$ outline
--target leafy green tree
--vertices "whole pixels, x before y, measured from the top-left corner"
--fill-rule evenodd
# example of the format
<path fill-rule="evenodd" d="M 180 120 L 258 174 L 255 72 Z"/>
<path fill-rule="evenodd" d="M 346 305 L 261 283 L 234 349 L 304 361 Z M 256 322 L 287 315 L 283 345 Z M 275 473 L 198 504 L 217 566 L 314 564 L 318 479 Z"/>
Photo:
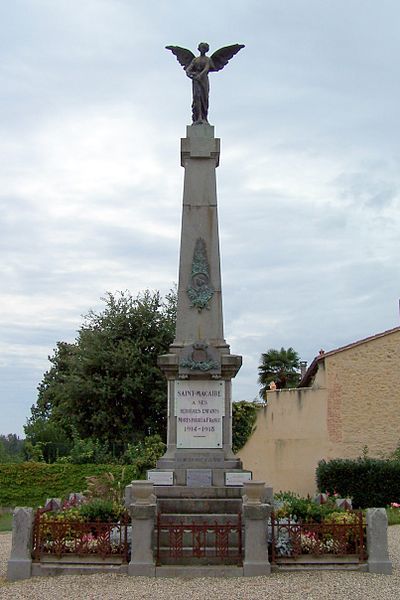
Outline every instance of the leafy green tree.
<path fill-rule="evenodd" d="M 151 292 L 147 290 L 134 298 L 128 292 L 115 294 L 108 293 L 104 299 L 105 307 L 101 312 L 90 311 L 79 330 L 75 344 L 59 342 L 53 356 L 48 358 L 52 364 L 40 383 L 37 405 L 32 408 L 31 426 L 38 419 L 49 420 L 64 431 L 71 440 L 75 431 L 82 440 L 90 438 L 108 446 L 117 455 L 121 455 L 128 444 L 149 434 L 160 433 L 163 437 L 166 431 L 167 389 L 165 378 L 157 366 L 157 356 L 167 351 L 174 338 L 176 311 L 176 294 L 170 293 L 164 302 L 158 292 Z"/>
<path fill-rule="evenodd" d="M 19 438 L 16 434 L 9 434 L 7 435 L 0 435 L 0 464 L 22 462 L 23 460 L 23 449 L 24 441 Z"/>
<path fill-rule="evenodd" d="M 81 439 L 74 428 L 72 432 L 73 439 L 73 443 L 68 454 L 60 457 L 57 460 L 58 463 L 87 464 L 110 464 L 116 462 L 115 457 L 110 451 L 108 442 L 101 442 L 97 439 L 91 437 L 86 439 Z"/>
<path fill-rule="evenodd" d="M 46 416 L 42 416 L 38 407 L 32 407 L 32 415 L 24 427 L 26 438 L 24 442 L 24 452 L 26 460 L 37 461 L 44 461 L 51 464 L 61 457 L 69 454 L 72 446 L 72 443 L 68 436 L 58 424 Z"/>
<path fill-rule="evenodd" d="M 257 411 L 259 407 L 255 401 L 251 402 L 246 401 L 232 402 L 232 448 L 234 453 L 237 453 L 246 443 L 255 429 L 255 424 L 257 417 Z"/>
<path fill-rule="evenodd" d="M 285 350 L 282 346 L 281 350 L 271 349 L 261 355 L 261 363 L 258 369 L 259 373 L 258 381 L 261 386 L 260 393 L 260 397 L 264 398 L 266 393 L 270 389 L 269 384 L 274 381 L 278 389 L 287 388 L 292 388 L 297 386 L 300 380 L 300 373 L 299 354 L 291 347 Z"/>

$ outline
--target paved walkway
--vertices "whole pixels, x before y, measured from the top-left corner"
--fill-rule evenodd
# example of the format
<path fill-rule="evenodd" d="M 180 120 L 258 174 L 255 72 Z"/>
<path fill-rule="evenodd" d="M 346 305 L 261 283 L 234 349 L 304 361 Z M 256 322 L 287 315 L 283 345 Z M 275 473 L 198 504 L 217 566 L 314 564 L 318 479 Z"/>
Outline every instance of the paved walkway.
<path fill-rule="evenodd" d="M 389 576 L 352 572 L 277 573 L 267 577 L 217 579 L 219 578 L 194 578 L 158 579 L 109 574 L 84 576 L 66 575 L 52 578 L 48 577 L 36 578 L 20 582 L 8 583 L 5 579 L 6 565 L 11 546 L 11 534 L 0 534 L 0 599 L 19 600 L 117 600 L 121 599 L 132 600 L 265 600 L 270 597 L 276 600 L 297 600 L 301 599 L 314 600 L 400 600 L 400 525 L 389 527 L 390 556 L 393 562 L 393 575 Z"/>

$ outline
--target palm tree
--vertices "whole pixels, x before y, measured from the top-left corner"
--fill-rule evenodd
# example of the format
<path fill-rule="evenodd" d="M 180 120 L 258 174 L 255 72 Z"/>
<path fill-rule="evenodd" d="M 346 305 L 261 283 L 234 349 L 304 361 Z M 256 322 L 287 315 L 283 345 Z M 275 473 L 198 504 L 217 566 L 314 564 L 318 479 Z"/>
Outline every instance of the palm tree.
<path fill-rule="evenodd" d="M 300 380 L 299 366 L 299 354 L 291 347 L 285 350 L 282 346 L 281 350 L 271 349 L 261 355 L 261 363 L 258 369 L 259 373 L 258 381 L 261 386 L 260 393 L 261 398 L 265 398 L 265 394 L 269 389 L 269 384 L 273 381 L 275 382 L 277 389 L 296 387 Z"/>

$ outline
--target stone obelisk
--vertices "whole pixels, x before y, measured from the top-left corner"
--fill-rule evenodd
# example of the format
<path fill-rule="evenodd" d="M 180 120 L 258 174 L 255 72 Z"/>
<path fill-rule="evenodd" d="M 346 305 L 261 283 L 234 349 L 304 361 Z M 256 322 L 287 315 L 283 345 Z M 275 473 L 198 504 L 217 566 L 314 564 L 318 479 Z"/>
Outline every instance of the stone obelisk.
<path fill-rule="evenodd" d="M 168 429 L 167 452 L 157 463 L 157 470 L 172 469 L 176 485 L 196 485 L 196 480 L 213 485 L 225 485 L 225 472 L 240 469 L 242 464 L 232 453 L 232 410 L 231 379 L 237 374 L 242 362 L 241 356 L 232 355 L 224 337 L 222 301 L 216 183 L 216 168 L 219 164 L 220 140 L 214 137 L 214 128 L 207 123 L 187 126 L 187 137 L 181 140 L 181 163 L 185 170 L 179 272 L 176 336 L 168 354 L 159 357 L 159 364 L 168 379 Z"/>

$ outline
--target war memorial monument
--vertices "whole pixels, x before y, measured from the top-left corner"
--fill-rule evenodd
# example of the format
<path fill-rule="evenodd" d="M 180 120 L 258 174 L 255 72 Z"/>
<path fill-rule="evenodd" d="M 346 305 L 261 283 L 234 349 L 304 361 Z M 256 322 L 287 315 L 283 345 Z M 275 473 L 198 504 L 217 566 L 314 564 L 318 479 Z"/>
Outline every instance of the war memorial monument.
<path fill-rule="evenodd" d="M 220 140 L 214 136 L 214 127 L 208 123 L 209 93 L 209 73 L 223 69 L 244 46 L 237 44 L 225 47 L 208 56 L 209 44 L 199 43 L 197 57 L 189 50 L 176 46 L 168 46 L 192 81 L 192 122 L 181 142 L 181 164 L 185 169 L 184 180 L 176 329 L 175 339 L 167 354 L 160 356 L 158 363 L 166 377 L 168 388 L 168 428 L 166 453 L 149 473 L 147 482 L 133 482 L 127 489 L 127 503 L 131 508 L 134 539 L 143 539 L 140 548 L 133 547 L 129 572 L 133 575 L 177 575 L 181 574 L 258 575 L 270 573 L 266 531 L 270 507 L 267 501 L 272 495 L 272 489 L 265 486 L 264 482 L 254 482 L 232 450 L 232 381 L 241 367 L 242 357 L 231 353 L 224 335 L 217 202 L 216 172 L 220 156 Z"/>

